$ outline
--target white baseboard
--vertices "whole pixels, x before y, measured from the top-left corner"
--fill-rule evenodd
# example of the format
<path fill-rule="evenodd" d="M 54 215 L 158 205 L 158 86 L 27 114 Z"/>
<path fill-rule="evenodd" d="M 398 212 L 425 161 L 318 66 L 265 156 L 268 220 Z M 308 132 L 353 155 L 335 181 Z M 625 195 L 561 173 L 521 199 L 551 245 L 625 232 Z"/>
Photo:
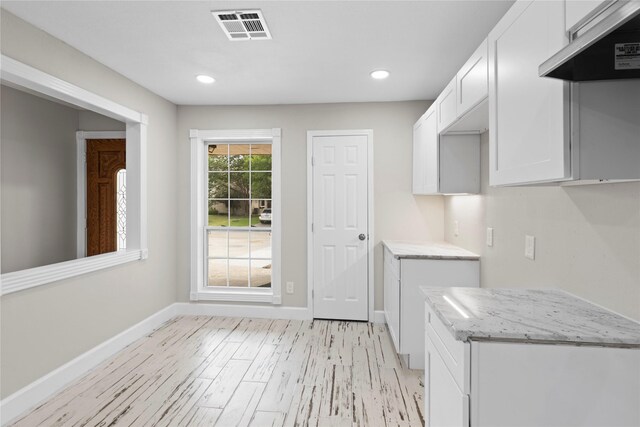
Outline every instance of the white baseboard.
<path fill-rule="evenodd" d="M 99 345 L 84 353 L 7 397 L 0 402 L 0 425 L 5 425 L 51 396 L 73 381 L 79 378 L 93 368 L 128 345 L 151 332 L 176 315 L 176 304 L 172 304 Z"/>
<path fill-rule="evenodd" d="M 377 310 L 375 311 L 374 312 L 374 316 L 373 323 L 386 323 L 385 315 L 383 310 Z"/>
<path fill-rule="evenodd" d="M 175 303 L 176 311 L 176 315 L 201 315 L 216 316 L 239 317 L 269 318 L 280 319 L 310 320 L 311 319 L 309 310 L 305 307 L 290 307 L 276 306 L 254 305 L 220 304 L 212 303 Z"/>

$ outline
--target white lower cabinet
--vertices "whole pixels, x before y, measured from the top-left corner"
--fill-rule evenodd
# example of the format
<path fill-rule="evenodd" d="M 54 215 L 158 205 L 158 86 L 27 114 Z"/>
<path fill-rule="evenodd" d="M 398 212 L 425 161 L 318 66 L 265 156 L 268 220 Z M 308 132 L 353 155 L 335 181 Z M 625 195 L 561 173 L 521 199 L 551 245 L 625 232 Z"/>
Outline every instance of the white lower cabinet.
<path fill-rule="evenodd" d="M 522 342 L 476 341 L 467 342 L 457 341 L 426 303 L 425 306 L 425 422 L 430 427 L 455 426 L 464 427 L 487 426 L 639 426 L 640 420 L 640 349 L 570 345 L 566 344 L 535 344 Z"/>
<path fill-rule="evenodd" d="M 479 287 L 479 260 L 456 260 L 395 258 L 391 252 L 385 246 L 384 251 L 384 305 L 385 319 L 397 353 L 404 359 L 410 369 L 424 369 L 424 299 L 419 289 L 420 286 L 446 287 L 451 286 Z"/>

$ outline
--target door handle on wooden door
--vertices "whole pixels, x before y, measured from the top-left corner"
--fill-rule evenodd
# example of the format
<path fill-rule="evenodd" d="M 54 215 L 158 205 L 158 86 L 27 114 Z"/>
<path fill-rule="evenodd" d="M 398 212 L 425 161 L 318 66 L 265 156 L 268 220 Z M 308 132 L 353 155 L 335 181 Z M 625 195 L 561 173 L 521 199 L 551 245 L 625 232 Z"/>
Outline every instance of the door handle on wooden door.
<path fill-rule="evenodd" d="M 358 240 L 364 241 L 366 239 L 366 235 L 364 234 L 359 234 L 358 238 L 360 239 Z"/>

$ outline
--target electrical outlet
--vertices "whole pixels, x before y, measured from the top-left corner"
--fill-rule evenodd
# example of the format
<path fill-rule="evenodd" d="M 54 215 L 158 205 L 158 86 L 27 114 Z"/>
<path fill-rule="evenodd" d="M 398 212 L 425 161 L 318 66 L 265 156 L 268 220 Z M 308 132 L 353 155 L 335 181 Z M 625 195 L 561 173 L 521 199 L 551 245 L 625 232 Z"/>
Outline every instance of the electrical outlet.
<path fill-rule="evenodd" d="M 493 245 L 493 233 L 494 229 L 490 227 L 487 227 L 486 232 L 486 244 L 488 247 L 492 247 Z"/>
<path fill-rule="evenodd" d="M 460 221 L 456 220 L 454 222 L 454 236 L 459 236 L 460 232 L 459 231 L 459 222 Z"/>
<path fill-rule="evenodd" d="M 535 238 L 534 236 L 526 235 L 525 238 L 525 257 L 529 259 L 534 260 L 535 258 Z"/>
<path fill-rule="evenodd" d="M 288 282 L 286 282 L 286 293 L 289 294 L 293 294 L 294 292 L 294 282 L 290 281 Z"/>

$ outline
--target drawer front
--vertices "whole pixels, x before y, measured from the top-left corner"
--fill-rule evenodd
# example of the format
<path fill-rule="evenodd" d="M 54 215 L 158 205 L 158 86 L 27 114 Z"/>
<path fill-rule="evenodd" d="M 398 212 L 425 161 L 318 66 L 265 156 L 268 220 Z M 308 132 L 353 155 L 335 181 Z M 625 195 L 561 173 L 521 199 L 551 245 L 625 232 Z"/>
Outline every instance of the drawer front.
<path fill-rule="evenodd" d="M 460 389 L 464 393 L 469 393 L 470 385 L 470 347 L 469 343 L 455 340 L 453 336 L 447 329 L 440 319 L 432 312 L 429 306 L 425 302 L 425 323 L 426 337 L 431 341 L 438 352 L 441 356 L 444 363 Z"/>

